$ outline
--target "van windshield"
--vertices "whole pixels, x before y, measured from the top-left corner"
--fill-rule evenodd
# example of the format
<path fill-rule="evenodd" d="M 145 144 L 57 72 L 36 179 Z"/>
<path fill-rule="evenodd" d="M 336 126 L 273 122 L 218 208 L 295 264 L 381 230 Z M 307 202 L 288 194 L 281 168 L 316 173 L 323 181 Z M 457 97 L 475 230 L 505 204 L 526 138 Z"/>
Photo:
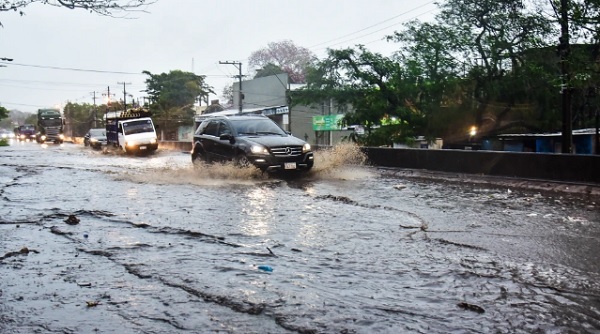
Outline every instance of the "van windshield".
<path fill-rule="evenodd" d="M 134 121 L 123 123 L 124 134 L 127 135 L 139 133 L 152 132 L 154 132 L 154 128 L 151 120 L 142 120 L 138 121 Z"/>

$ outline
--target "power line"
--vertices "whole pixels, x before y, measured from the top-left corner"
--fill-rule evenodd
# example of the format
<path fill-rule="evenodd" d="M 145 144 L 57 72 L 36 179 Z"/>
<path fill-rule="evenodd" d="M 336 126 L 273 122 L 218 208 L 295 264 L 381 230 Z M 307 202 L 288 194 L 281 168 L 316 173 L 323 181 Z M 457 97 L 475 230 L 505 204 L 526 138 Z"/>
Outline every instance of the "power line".
<path fill-rule="evenodd" d="M 39 65 L 30 64 L 12 63 L 12 62 L 8 65 L 17 66 L 28 67 L 41 68 L 59 70 L 64 70 L 80 72 L 91 72 L 95 73 L 116 74 L 139 75 L 145 75 L 142 73 L 123 72 L 119 71 L 110 71 L 93 69 L 89 69 L 73 68 L 53 66 Z M 1 62 L 0 63 L 5 64 Z"/>
<path fill-rule="evenodd" d="M 325 44 L 354 35 L 364 31 L 382 24 L 393 20 L 399 17 L 403 16 L 416 10 L 429 5 L 435 3 L 435 1 L 431 1 L 422 5 L 409 10 L 399 14 L 395 16 L 364 28 L 359 30 L 333 39 L 328 41 L 311 46 L 309 49 Z M 383 29 L 373 32 L 374 33 L 383 30 Z M 422 13 L 418 16 L 423 15 Z M 391 27 L 389 26 L 384 29 Z M 397 23 L 396 25 L 401 24 Z M 364 36 L 371 35 L 369 34 Z"/>

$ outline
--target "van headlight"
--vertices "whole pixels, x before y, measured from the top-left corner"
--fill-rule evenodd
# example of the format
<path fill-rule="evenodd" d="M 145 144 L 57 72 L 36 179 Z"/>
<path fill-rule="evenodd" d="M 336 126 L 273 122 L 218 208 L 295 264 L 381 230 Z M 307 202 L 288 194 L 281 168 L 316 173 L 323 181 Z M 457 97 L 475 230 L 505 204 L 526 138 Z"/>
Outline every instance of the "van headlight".
<path fill-rule="evenodd" d="M 251 152 L 255 154 L 269 154 L 268 150 L 263 146 L 261 145 L 252 145 L 251 148 Z"/>
<path fill-rule="evenodd" d="M 129 147 L 133 147 L 137 144 L 135 142 L 131 141 L 126 141 L 126 146 Z"/>
<path fill-rule="evenodd" d="M 64 138 L 64 134 L 60 134 L 59 137 L 62 141 Z"/>
<path fill-rule="evenodd" d="M 307 143 L 306 142 L 303 146 L 302 151 L 304 153 L 311 151 L 311 145 Z"/>
<path fill-rule="evenodd" d="M 157 139 L 156 138 L 152 138 L 150 141 L 151 144 L 156 144 L 157 143 Z"/>

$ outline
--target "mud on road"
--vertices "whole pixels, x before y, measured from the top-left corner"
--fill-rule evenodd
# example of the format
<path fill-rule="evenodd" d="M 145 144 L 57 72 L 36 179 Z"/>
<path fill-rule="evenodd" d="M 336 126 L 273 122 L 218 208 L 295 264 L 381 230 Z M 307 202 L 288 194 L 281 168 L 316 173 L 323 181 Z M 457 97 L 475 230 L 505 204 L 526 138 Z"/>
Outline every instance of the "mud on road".
<path fill-rule="evenodd" d="M 286 333 L 598 333 L 600 329 L 600 210 L 595 187 L 566 192 L 563 185 L 530 187 L 520 182 L 465 182 L 462 176 L 415 177 L 414 171 L 391 170 L 359 165 L 362 159 L 349 147 L 318 153 L 314 172 L 299 178 L 278 178 L 225 165 L 192 167 L 188 154 L 165 150 L 146 157 L 135 157 L 68 144 L 52 146 L 25 143 L 0 149 L 0 333 Z"/>

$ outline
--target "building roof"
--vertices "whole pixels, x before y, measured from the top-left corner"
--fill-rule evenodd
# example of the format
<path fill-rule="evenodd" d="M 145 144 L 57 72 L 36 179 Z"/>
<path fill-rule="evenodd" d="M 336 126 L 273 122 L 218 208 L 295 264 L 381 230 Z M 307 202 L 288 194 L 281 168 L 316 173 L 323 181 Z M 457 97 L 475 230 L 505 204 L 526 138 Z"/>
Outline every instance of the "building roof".
<path fill-rule="evenodd" d="M 497 136 L 499 137 L 509 137 L 513 138 L 518 137 L 558 137 L 562 136 L 562 132 L 556 132 L 552 133 L 534 133 L 512 134 L 503 134 Z M 572 135 L 592 135 L 596 133 L 596 129 L 594 128 L 587 128 L 585 129 L 580 129 L 574 130 L 572 131 Z"/>

